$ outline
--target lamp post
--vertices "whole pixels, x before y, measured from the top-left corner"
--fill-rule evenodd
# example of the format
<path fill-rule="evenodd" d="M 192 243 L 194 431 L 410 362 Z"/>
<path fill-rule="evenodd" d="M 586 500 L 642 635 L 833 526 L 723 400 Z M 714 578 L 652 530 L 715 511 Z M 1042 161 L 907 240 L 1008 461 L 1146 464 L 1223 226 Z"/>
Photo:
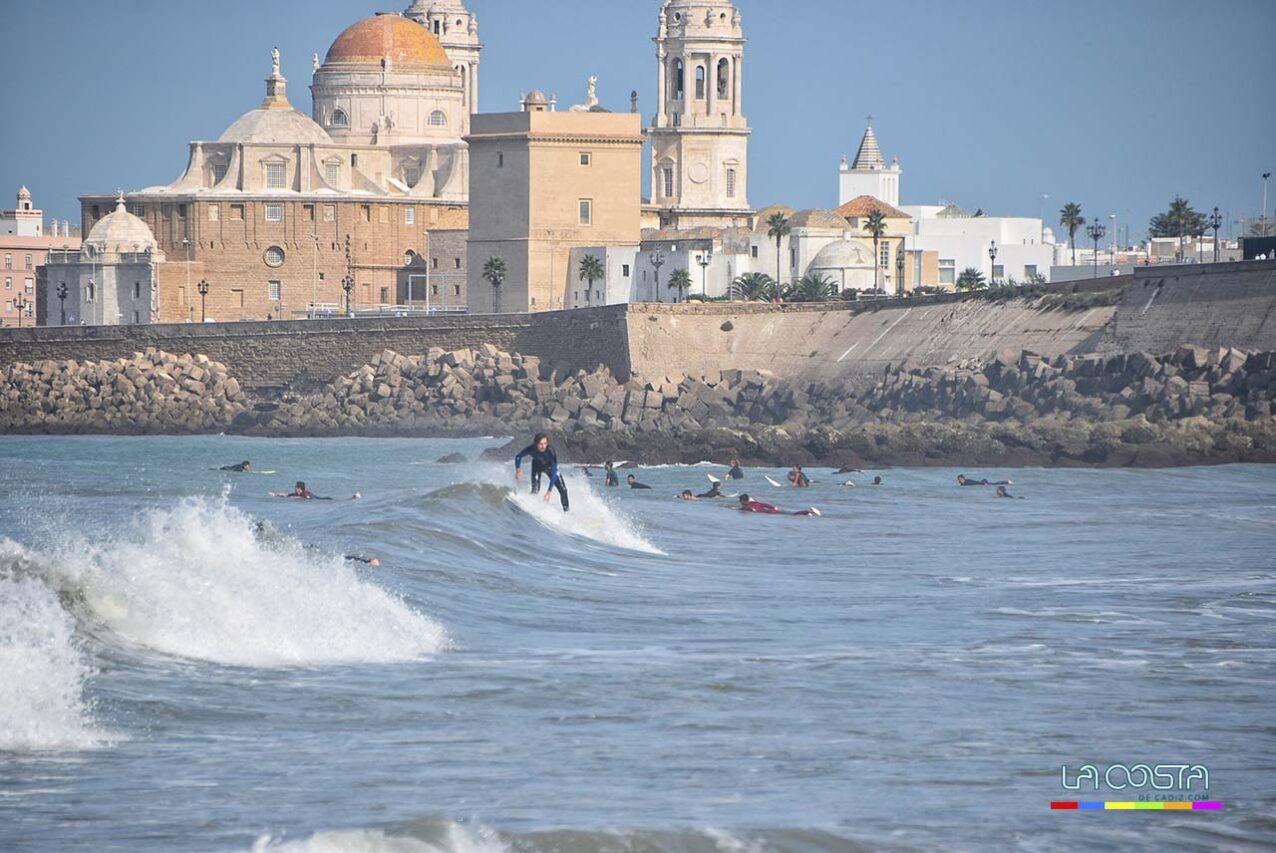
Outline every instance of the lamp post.
<path fill-rule="evenodd" d="M 1110 262 L 1111 266 L 1116 267 L 1115 256 L 1118 238 L 1117 217 L 1115 213 L 1109 214 L 1109 219 L 1112 223 L 1111 228 L 1111 238 L 1112 236 Z"/>
<path fill-rule="evenodd" d="M 662 301 L 659 292 L 659 284 L 660 270 L 666 263 L 665 255 L 659 249 L 650 254 L 650 261 L 655 271 L 655 296 L 658 303 Z"/>
<path fill-rule="evenodd" d="M 15 298 L 13 302 L 15 308 L 17 312 L 17 327 L 22 328 L 22 321 L 23 313 L 27 303 L 25 301 L 21 293 L 19 293 Z"/>
<path fill-rule="evenodd" d="M 904 277 L 905 261 L 905 246 L 902 239 L 896 253 L 896 283 L 897 295 L 901 296 L 905 295 Z"/>
<path fill-rule="evenodd" d="M 1268 183 L 1272 173 L 1266 172 L 1262 174 L 1263 184 L 1263 190 L 1262 209 L 1260 214 L 1261 230 L 1260 236 L 1267 237 L 1267 211 Z"/>
<path fill-rule="evenodd" d="M 990 271 L 989 284 L 990 286 L 995 283 L 995 261 L 998 254 L 998 250 L 996 242 L 994 240 L 990 245 L 988 252 L 990 259 Z"/>
<path fill-rule="evenodd" d="M 68 289 L 65 282 L 60 282 L 56 290 L 56 294 L 60 302 L 60 307 L 61 325 L 65 326 L 66 322 L 65 301 L 68 294 Z"/>
<path fill-rule="evenodd" d="M 345 294 L 346 306 L 346 313 L 347 317 L 351 316 L 351 296 L 355 286 L 354 280 L 352 276 L 348 275 L 343 277 L 341 287 Z"/>
<path fill-rule="evenodd" d="M 209 283 L 205 280 L 201 280 L 196 287 L 201 297 L 201 323 L 206 323 L 206 298 L 210 288 Z"/>
<path fill-rule="evenodd" d="M 1212 215 L 1206 218 L 1207 227 L 1211 228 L 1214 232 L 1213 259 L 1215 263 L 1219 263 L 1219 250 L 1218 233 L 1223 223 L 1223 218 L 1220 214 L 1219 208 L 1215 205 Z"/>
<path fill-rule="evenodd" d="M 1099 241 L 1103 239 L 1107 231 L 1106 227 L 1097 221 L 1087 227 L 1087 233 L 1090 237 L 1093 243 L 1094 248 L 1093 265 L 1093 277 L 1097 279 L 1098 275 L 1097 269 L 1098 265 L 1098 247 Z"/>
<path fill-rule="evenodd" d="M 712 264 L 712 244 L 708 249 L 699 255 L 698 262 L 702 270 L 702 298 L 707 299 L 707 268 Z"/>

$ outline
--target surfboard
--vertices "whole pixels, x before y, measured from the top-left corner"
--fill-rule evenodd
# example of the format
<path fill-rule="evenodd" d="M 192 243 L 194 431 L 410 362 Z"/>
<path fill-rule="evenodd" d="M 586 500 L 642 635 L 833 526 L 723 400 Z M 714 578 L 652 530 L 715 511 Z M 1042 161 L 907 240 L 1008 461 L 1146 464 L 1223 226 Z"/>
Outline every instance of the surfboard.
<path fill-rule="evenodd" d="M 784 486 L 769 476 L 764 475 L 765 479 L 773 486 L 779 488 L 784 488 Z"/>
<path fill-rule="evenodd" d="M 711 474 L 706 474 L 707 479 L 712 483 L 710 484 L 720 485 L 721 483 L 720 479 Z"/>

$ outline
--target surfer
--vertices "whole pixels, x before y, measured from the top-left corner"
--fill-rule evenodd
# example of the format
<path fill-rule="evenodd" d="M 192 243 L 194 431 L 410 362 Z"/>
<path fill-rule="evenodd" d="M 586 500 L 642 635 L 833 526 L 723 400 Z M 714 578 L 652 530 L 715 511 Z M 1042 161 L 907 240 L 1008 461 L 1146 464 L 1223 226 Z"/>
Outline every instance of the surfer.
<path fill-rule="evenodd" d="M 775 506 L 764 502 L 753 500 L 746 494 L 740 494 L 739 499 L 740 504 L 739 511 L 758 514 L 806 516 L 821 516 L 819 510 L 813 507 L 797 512 L 789 512 L 782 510 Z"/>
<path fill-rule="evenodd" d="M 740 465 L 739 460 L 733 459 L 730 464 L 730 468 L 726 475 L 728 479 L 735 480 L 740 480 L 744 478 L 744 473 Z"/>
<path fill-rule="evenodd" d="M 355 562 L 377 567 L 381 566 L 378 558 L 359 555 L 346 555 L 344 559 L 349 562 Z"/>
<path fill-rule="evenodd" d="M 1022 499 L 1009 493 L 1004 485 L 998 485 L 996 491 L 995 496 L 996 498 L 1017 499 Z"/>
<path fill-rule="evenodd" d="M 331 501 L 333 499 L 329 497 L 321 497 L 310 492 L 303 481 L 296 481 L 293 491 L 280 493 L 278 492 L 270 492 L 269 496 L 279 498 L 288 498 L 306 500 Z"/>
<path fill-rule="evenodd" d="M 1006 486 L 1014 484 L 1010 481 L 1000 481 L 992 482 L 986 479 L 975 480 L 968 478 L 963 474 L 959 474 L 957 478 L 958 484 L 963 487 L 970 486 Z"/>
<path fill-rule="evenodd" d="M 698 499 L 712 499 L 723 498 L 724 496 L 721 490 L 721 483 L 717 481 L 712 482 L 710 490 L 697 496 Z"/>
<path fill-rule="evenodd" d="M 700 498 L 694 495 L 691 489 L 687 489 L 675 497 L 675 499 L 685 501 L 698 501 Z"/>
<path fill-rule="evenodd" d="M 794 465 L 791 470 L 788 476 L 788 480 L 794 487 L 801 488 L 806 488 L 810 486 L 810 480 L 804 472 L 801 465 Z"/>
<path fill-rule="evenodd" d="M 532 494 L 539 494 L 542 474 L 548 474 L 549 480 L 545 495 L 545 501 L 551 500 L 554 489 L 559 491 L 563 512 L 569 511 L 569 498 L 564 479 L 559 472 L 556 452 L 549 447 L 549 437 L 543 433 L 537 433 L 534 438 L 532 444 L 520 451 L 515 458 L 515 479 L 521 481 L 523 457 L 530 457 L 532 464 L 532 473 L 531 490 Z"/>
<path fill-rule="evenodd" d="M 872 483 L 873 486 L 879 486 L 883 485 L 883 481 L 881 476 L 875 476 Z"/>
<path fill-rule="evenodd" d="M 224 472 L 247 473 L 252 473 L 250 461 L 246 460 L 238 464 L 234 465 L 223 466 L 219 470 Z"/>
<path fill-rule="evenodd" d="M 614 464 L 609 461 L 604 465 L 605 475 L 604 487 L 613 488 L 619 486 L 619 479 L 614 469 Z"/>
<path fill-rule="evenodd" d="M 638 482 L 636 476 L 630 473 L 627 477 L 627 483 L 630 489 L 639 490 L 651 490 L 650 486 Z"/>
<path fill-rule="evenodd" d="M 863 473 L 862 470 L 848 465 L 840 468 L 835 473 L 839 475 L 855 473 Z"/>

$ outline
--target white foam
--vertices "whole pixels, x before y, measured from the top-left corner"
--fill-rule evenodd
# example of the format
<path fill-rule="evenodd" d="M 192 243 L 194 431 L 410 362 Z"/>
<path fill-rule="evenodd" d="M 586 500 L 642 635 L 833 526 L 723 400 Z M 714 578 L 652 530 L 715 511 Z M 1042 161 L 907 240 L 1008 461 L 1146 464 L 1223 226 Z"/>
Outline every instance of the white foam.
<path fill-rule="evenodd" d="M 49 558 L 61 578 L 81 593 L 95 620 L 124 641 L 164 654 L 224 664 L 263 667 L 419 660 L 446 647 L 446 635 L 439 625 L 374 584 L 364 580 L 340 558 L 311 553 L 296 543 L 277 548 L 268 547 L 255 536 L 253 520 L 223 501 L 191 498 L 168 510 L 153 510 L 140 518 L 132 532 L 114 541 L 62 543 Z"/>
<path fill-rule="evenodd" d="M 273 850 L 282 853 L 510 853 L 510 848 L 499 840 L 493 831 L 481 827 L 472 832 L 449 820 L 440 830 L 429 834 L 439 836 L 429 840 L 407 836 L 387 836 L 384 832 L 376 830 L 322 831 L 304 840 L 292 841 L 276 840 L 269 836 L 260 837 L 252 846 L 252 853 L 268 853 Z"/>
<path fill-rule="evenodd" d="M 91 748 L 106 738 L 96 727 L 83 693 L 85 683 L 92 673 L 74 639 L 74 620 L 61 606 L 55 592 L 36 579 L 0 576 L 0 751 L 58 751 Z M 2 542 L 0 547 L 9 558 L 19 550 L 12 542 Z"/>
<path fill-rule="evenodd" d="M 543 495 L 535 496 L 529 493 L 525 480 L 515 484 L 509 499 L 544 526 L 569 535 L 585 538 L 610 546 L 652 554 L 664 553 L 645 539 L 630 521 L 611 508 L 591 487 L 588 481 L 582 478 L 568 477 L 567 482 L 571 511 L 563 513 L 557 491 L 553 490 L 548 502 Z"/>

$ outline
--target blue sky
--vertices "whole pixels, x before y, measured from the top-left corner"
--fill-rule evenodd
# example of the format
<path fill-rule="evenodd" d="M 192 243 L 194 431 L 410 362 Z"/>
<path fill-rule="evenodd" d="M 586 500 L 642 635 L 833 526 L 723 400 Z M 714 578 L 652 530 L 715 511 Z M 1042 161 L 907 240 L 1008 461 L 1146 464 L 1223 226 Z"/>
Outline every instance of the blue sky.
<path fill-rule="evenodd" d="M 919 0 L 892 4 L 821 0 L 739 0 L 748 38 L 744 107 L 752 126 L 749 199 L 756 208 L 778 200 L 800 208 L 836 205 L 838 157 L 853 154 L 870 113 L 885 154 L 902 160 L 902 203 L 952 202 L 992 214 L 1043 215 L 1053 222 L 1064 201 L 1077 201 L 1089 215 L 1114 213 L 1137 233 L 1177 192 L 1205 211 L 1217 205 L 1234 218 L 1258 215 L 1262 171 L 1276 171 L 1276 1 L 1076 0 Z M 183 170 L 189 140 L 212 138 L 261 99 L 272 45 L 280 46 L 294 106 L 308 112 L 310 55 L 323 52 L 343 28 L 373 11 L 405 7 L 408 0 L 0 0 L 0 23 L 7 49 L 1 56 L 0 204 L 8 207 L 19 184 L 29 185 L 38 204 L 59 217 L 78 221 L 77 195 L 170 182 Z M 654 34 L 659 0 L 466 0 L 478 16 L 484 50 L 480 96 L 483 111 L 515 110 L 520 91 L 535 87 L 558 93 L 563 105 L 581 101 L 586 76 L 596 73 L 604 106 L 626 111 L 630 89 L 637 89 L 644 116 L 655 110 Z"/>

